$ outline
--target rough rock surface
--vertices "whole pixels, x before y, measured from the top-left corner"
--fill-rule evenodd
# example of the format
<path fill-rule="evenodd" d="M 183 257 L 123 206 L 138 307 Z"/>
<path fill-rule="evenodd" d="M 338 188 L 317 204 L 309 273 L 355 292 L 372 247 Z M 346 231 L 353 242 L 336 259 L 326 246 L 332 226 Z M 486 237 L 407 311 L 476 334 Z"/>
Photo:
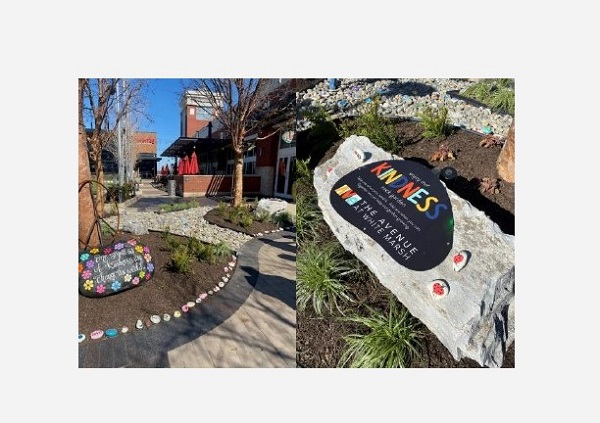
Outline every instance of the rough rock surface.
<path fill-rule="evenodd" d="M 448 349 L 457 361 L 466 356 L 487 367 L 500 367 L 506 350 L 514 340 L 514 236 L 505 234 L 481 211 L 448 189 L 454 216 L 454 239 L 452 249 L 444 261 L 432 269 L 421 271 L 410 270 L 389 257 L 385 250 L 371 238 L 341 217 L 333 208 L 330 201 L 330 193 L 336 181 L 358 167 L 373 162 L 389 159 L 402 159 L 376 147 L 367 137 L 351 136 L 342 143 L 334 156 L 315 169 L 313 182 L 318 194 L 319 202 L 324 218 L 341 244 L 369 267 L 383 285 L 390 290 L 409 311 L 429 328 Z M 439 300 L 434 300 L 428 290 L 430 283 L 436 279 L 446 280 L 450 288 L 447 296 Z M 452 256 L 462 250 L 470 252 L 469 263 L 459 272 L 454 271 Z M 363 162 L 353 153 L 355 147 L 367 153 Z"/>
<path fill-rule="evenodd" d="M 285 200 L 274 198 L 266 198 L 259 200 L 256 208 L 256 212 L 259 216 L 262 213 L 267 213 L 270 215 L 274 215 L 285 210 L 288 206 L 288 204 Z"/>
<path fill-rule="evenodd" d="M 497 167 L 499 176 L 508 183 L 515 183 L 515 147 L 514 120 L 509 130 L 506 141 L 503 146 L 498 158 Z"/>

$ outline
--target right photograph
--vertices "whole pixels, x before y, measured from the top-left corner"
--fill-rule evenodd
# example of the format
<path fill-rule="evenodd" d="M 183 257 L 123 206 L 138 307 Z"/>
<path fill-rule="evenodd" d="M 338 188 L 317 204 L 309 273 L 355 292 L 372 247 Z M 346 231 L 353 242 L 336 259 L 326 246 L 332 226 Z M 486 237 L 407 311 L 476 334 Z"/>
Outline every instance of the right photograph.
<path fill-rule="evenodd" d="M 292 190 L 296 206 L 296 272 L 296 362 L 298 368 L 515 368 L 515 78 L 325 78 L 296 93 L 296 144 L 295 173 Z"/>

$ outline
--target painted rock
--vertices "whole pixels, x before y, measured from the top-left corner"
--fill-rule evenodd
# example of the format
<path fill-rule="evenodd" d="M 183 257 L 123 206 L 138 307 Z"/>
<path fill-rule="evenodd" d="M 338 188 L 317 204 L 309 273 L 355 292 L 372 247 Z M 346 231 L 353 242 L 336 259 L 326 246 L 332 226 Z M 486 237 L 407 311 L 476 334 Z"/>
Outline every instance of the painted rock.
<path fill-rule="evenodd" d="M 213 295 L 213 291 L 211 290 L 209 290 L 208 293 L 209 295 Z"/>
<path fill-rule="evenodd" d="M 224 272 L 230 271 L 229 270 L 229 269 L 227 266 L 223 268 Z"/>
<path fill-rule="evenodd" d="M 198 297 L 198 298 L 195 299 L 195 302 L 198 304 L 202 302 L 202 299 Z"/>
<path fill-rule="evenodd" d="M 194 307 L 195 306 L 195 302 L 191 301 L 187 303 L 188 308 Z"/>
<path fill-rule="evenodd" d="M 127 333 L 129 330 L 129 328 L 125 326 L 126 327 L 122 327 L 121 332 L 123 333 Z"/>
<path fill-rule="evenodd" d="M 225 283 L 223 282 L 219 282 L 218 284 L 219 285 L 217 286 L 221 288 L 225 286 Z"/>
<path fill-rule="evenodd" d="M 429 289 L 430 293 L 435 300 L 443 298 L 448 295 L 449 291 L 449 286 L 447 282 L 441 279 L 432 281 L 429 285 Z"/>
<path fill-rule="evenodd" d="M 189 308 L 187 304 L 186 304 L 182 306 L 181 309 L 184 313 L 189 311 Z"/>
<path fill-rule="evenodd" d="M 230 268 L 234 268 L 236 263 L 234 262 L 236 261 L 232 261 L 228 263 L 228 264 Z"/>
<path fill-rule="evenodd" d="M 206 293 L 201 293 L 199 296 L 200 299 L 203 300 L 209 295 Z"/>
<path fill-rule="evenodd" d="M 228 277 L 224 276 L 221 278 L 223 282 L 227 282 L 228 281 Z"/>
<path fill-rule="evenodd" d="M 149 247 L 141 244 L 134 239 L 120 241 L 103 247 L 94 247 L 79 253 L 79 293 L 86 297 L 97 298 L 115 294 L 142 285 L 152 278 L 155 266 Z"/>
<path fill-rule="evenodd" d="M 144 322 L 145 326 L 148 327 L 152 326 L 152 321 L 150 319 L 146 319 Z"/>
<path fill-rule="evenodd" d="M 365 153 L 361 150 L 357 148 L 354 148 L 352 152 L 354 157 L 361 162 L 363 162 L 365 159 Z"/>
<path fill-rule="evenodd" d="M 143 329 L 143 323 L 141 319 L 138 319 L 135 326 L 138 329 Z"/>
<path fill-rule="evenodd" d="M 213 289 L 214 292 L 217 292 L 221 289 L 217 286 L 215 286 Z"/>
<path fill-rule="evenodd" d="M 78 337 L 78 342 L 82 342 L 86 338 L 85 334 L 79 334 Z"/>
<path fill-rule="evenodd" d="M 95 330 L 90 334 L 90 338 L 94 340 L 101 338 L 104 334 L 105 333 L 101 330 Z"/>
<path fill-rule="evenodd" d="M 160 316 L 156 315 L 152 315 L 150 318 L 151 322 L 155 324 L 158 324 L 161 320 Z"/>
<path fill-rule="evenodd" d="M 165 313 L 163 316 L 163 321 L 167 322 L 168 321 L 170 320 L 171 316 L 169 314 Z"/>
<path fill-rule="evenodd" d="M 177 310 L 177 312 L 176 310 L 173 314 L 173 315 L 176 319 L 177 318 L 181 317 L 181 312 Z"/>
<path fill-rule="evenodd" d="M 105 335 L 110 338 L 116 337 L 118 334 L 118 333 L 117 329 L 111 328 L 106 330 Z"/>
<path fill-rule="evenodd" d="M 461 250 L 458 254 L 454 255 L 453 260 L 453 270 L 457 272 L 464 268 L 468 261 L 469 257 L 469 253 L 465 250 Z"/>

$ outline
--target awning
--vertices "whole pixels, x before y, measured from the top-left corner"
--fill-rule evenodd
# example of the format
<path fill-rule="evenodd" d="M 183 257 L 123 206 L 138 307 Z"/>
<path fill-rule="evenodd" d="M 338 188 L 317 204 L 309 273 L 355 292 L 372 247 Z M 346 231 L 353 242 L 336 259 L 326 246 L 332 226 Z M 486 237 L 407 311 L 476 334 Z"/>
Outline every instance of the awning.
<path fill-rule="evenodd" d="M 196 149 L 211 147 L 220 147 L 224 145 L 229 145 L 232 141 L 225 139 L 203 138 L 187 137 L 178 137 L 161 155 L 161 157 L 182 157 L 192 152 L 196 146 Z"/>

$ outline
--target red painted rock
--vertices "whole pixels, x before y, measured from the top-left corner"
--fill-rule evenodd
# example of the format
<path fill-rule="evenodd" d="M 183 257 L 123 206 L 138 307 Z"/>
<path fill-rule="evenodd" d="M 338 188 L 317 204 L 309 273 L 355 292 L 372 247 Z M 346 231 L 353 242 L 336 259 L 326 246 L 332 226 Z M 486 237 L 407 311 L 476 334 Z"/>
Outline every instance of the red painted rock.
<path fill-rule="evenodd" d="M 429 289 L 430 293 L 435 300 L 443 298 L 448 295 L 449 291 L 449 286 L 446 281 L 439 279 L 432 281 L 429 285 Z"/>
<path fill-rule="evenodd" d="M 469 257 L 469 253 L 465 250 L 461 250 L 460 252 L 453 256 L 453 267 L 454 271 L 458 272 L 459 271 L 465 267 L 468 261 Z"/>

